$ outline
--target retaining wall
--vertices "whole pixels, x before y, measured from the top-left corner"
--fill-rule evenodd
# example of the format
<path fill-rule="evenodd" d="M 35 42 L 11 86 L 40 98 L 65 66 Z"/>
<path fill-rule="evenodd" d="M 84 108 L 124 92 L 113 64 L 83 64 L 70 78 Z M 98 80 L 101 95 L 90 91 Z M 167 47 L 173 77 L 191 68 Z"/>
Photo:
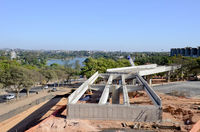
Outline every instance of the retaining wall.
<path fill-rule="evenodd" d="M 161 109 L 158 107 L 151 105 L 133 105 L 129 106 L 121 105 L 117 104 L 119 105 L 112 104 L 111 106 L 110 104 L 106 105 L 93 104 L 87 103 L 89 104 L 68 104 L 67 107 L 67 118 L 70 119 L 82 119 L 101 120 L 123 120 L 127 121 L 144 122 L 160 122 L 162 119 L 162 109 Z"/>

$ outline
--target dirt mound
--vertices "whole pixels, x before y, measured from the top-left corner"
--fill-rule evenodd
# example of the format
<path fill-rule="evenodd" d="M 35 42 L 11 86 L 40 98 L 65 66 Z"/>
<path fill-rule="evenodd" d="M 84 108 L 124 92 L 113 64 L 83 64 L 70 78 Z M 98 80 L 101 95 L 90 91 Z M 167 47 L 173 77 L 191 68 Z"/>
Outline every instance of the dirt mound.
<path fill-rule="evenodd" d="M 192 117 L 194 116 L 193 112 L 190 110 L 186 110 L 182 108 L 178 108 L 168 105 L 170 106 L 168 106 L 164 108 L 163 107 L 163 112 L 167 112 L 174 116 L 174 118 L 175 118 L 179 119 L 183 121 L 185 125 L 194 124 L 193 120 L 192 122 Z"/>

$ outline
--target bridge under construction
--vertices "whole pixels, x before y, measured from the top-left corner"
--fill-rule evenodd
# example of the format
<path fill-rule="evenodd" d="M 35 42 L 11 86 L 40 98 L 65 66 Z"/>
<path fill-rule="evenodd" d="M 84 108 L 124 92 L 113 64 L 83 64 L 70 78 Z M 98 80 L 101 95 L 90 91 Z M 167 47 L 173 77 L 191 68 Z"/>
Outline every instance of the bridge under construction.
<path fill-rule="evenodd" d="M 162 102 L 160 98 L 151 87 L 151 75 L 158 73 L 166 72 L 168 76 L 168 80 L 170 80 L 170 73 L 179 68 L 179 66 L 158 66 L 155 64 L 151 64 L 149 65 L 145 65 L 126 67 L 110 69 L 107 69 L 107 72 L 99 74 L 98 72 L 95 73 L 68 97 L 67 108 L 67 119 L 80 119 L 103 120 L 120 120 L 140 122 L 160 122 L 162 119 Z M 152 105 L 142 105 L 134 104 L 130 103 L 129 94 L 130 92 L 134 92 L 137 91 L 145 91 L 148 96 L 152 102 Z M 80 99 L 84 97 L 84 94 L 88 91 L 96 92 L 100 95 L 96 98 L 96 103 L 80 103 Z M 123 103 L 120 103 L 120 95 L 123 95 Z"/>

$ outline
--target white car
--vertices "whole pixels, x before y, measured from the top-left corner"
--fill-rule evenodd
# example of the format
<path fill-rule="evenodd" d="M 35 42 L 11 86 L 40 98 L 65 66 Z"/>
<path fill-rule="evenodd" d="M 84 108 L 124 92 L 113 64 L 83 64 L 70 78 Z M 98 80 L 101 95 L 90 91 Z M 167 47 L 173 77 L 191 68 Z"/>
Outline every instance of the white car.
<path fill-rule="evenodd" d="M 5 95 L 5 99 L 10 100 L 15 98 L 15 95 L 13 94 L 7 94 L 9 95 Z"/>
<path fill-rule="evenodd" d="M 48 89 L 48 88 L 47 84 L 45 87 L 44 85 L 44 89 Z"/>

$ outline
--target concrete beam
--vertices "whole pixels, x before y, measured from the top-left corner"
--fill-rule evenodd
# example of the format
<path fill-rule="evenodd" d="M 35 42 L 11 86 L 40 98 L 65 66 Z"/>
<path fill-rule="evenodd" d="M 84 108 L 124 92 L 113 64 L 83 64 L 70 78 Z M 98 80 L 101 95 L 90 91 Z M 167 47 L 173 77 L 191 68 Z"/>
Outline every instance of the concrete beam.
<path fill-rule="evenodd" d="M 123 95 L 123 101 L 124 105 L 130 105 L 128 93 L 125 80 L 125 76 L 124 75 L 120 76 L 122 77 L 122 81 Z"/>
<path fill-rule="evenodd" d="M 107 69 L 107 72 L 128 72 L 133 71 L 137 69 L 148 69 L 157 67 L 157 64 L 148 64 L 150 65 L 145 65 L 135 66 L 127 67 L 117 68 Z"/>
<path fill-rule="evenodd" d="M 179 66 L 159 66 L 161 67 L 157 67 L 153 69 L 143 70 L 139 71 L 139 75 L 141 76 L 154 74 L 159 73 L 170 71 L 173 71 L 181 67 Z"/>
<path fill-rule="evenodd" d="M 136 77 L 136 78 L 142 82 L 144 86 L 144 88 L 147 93 L 154 104 L 155 105 L 159 107 L 162 107 L 161 99 L 160 98 L 155 92 L 148 84 L 138 73 Z"/>
<path fill-rule="evenodd" d="M 128 92 L 131 92 L 144 90 L 143 87 L 143 86 L 130 85 L 126 85 Z M 103 91 L 106 86 L 105 84 L 93 84 L 88 86 L 91 88 L 89 89 L 99 91 Z M 117 87 L 121 87 L 121 85 L 111 85 L 110 88 Z M 119 88 L 119 90 L 121 89 L 123 88 Z M 111 94 L 111 91 L 110 92 Z"/>
<path fill-rule="evenodd" d="M 111 86 L 113 78 L 112 73 L 109 77 L 108 81 L 104 89 L 100 99 L 99 102 L 99 104 L 106 104 L 108 99 L 110 86 Z"/>
<path fill-rule="evenodd" d="M 123 88 L 123 104 L 126 105 L 130 105 L 128 93 L 126 86 L 122 86 Z"/>
<path fill-rule="evenodd" d="M 168 72 L 167 73 L 167 82 L 170 82 L 170 75 L 171 75 L 170 71 Z"/>
<path fill-rule="evenodd" d="M 68 104 L 75 104 L 87 90 L 88 89 L 88 85 L 92 84 L 98 77 L 99 75 L 97 71 L 95 74 L 94 74 L 86 81 L 76 90 L 68 97 Z"/>
<path fill-rule="evenodd" d="M 108 79 L 110 75 L 110 74 L 111 73 L 102 73 L 98 76 L 106 79 Z M 113 79 L 114 80 L 118 78 L 121 78 L 121 74 L 123 73 L 112 73 Z M 127 73 L 124 75 L 129 75 Z"/>

